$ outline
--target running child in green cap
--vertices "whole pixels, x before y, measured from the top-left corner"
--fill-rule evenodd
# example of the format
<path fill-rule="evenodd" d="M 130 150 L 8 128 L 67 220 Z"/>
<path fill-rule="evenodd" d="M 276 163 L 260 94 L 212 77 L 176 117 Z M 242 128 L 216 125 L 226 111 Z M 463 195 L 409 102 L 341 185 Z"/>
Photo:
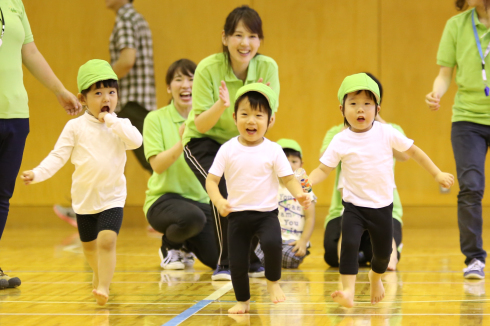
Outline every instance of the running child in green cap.
<path fill-rule="evenodd" d="M 314 185 L 324 180 L 341 161 L 342 165 L 343 203 L 344 209 L 341 233 L 342 239 L 339 270 L 343 289 L 332 293 L 332 299 L 345 307 L 354 306 L 355 282 L 359 267 L 358 258 L 359 244 L 364 230 L 369 232 L 373 250 L 373 258 L 369 275 L 371 286 L 371 303 L 376 304 L 384 298 L 384 289 L 381 279 L 382 274 L 387 270 L 392 250 L 393 228 L 393 189 L 395 188 L 393 168 L 393 149 L 406 153 L 430 173 L 441 186 L 448 188 L 454 184 L 454 177 L 450 174 L 441 171 L 422 150 L 415 146 L 412 141 L 391 126 L 374 120 L 379 111 L 380 93 L 378 84 L 365 73 L 347 76 L 339 89 L 338 97 L 345 124 L 349 127 L 335 136 L 320 160 L 321 164 L 309 176 L 310 183 Z"/>
<path fill-rule="evenodd" d="M 251 83 L 237 90 L 233 116 L 239 135 L 224 143 L 220 148 L 206 178 L 206 188 L 210 198 L 221 215 L 228 218 L 228 244 L 231 278 L 237 301 L 236 305 L 227 311 L 232 314 L 248 313 L 250 308 L 249 267 L 249 253 L 253 237 L 258 236 L 265 258 L 265 276 L 267 280 L 267 288 L 273 303 L 285 301 L 285 296 L 278 282 L 281 276 L 282 247 L 281 230 L 278 218 L 278 209 L 277 194 L 280 179 L 303 207 L 308 208 L 311 201 L 309 194 L 304 193 L 302 187 L 295 177 L 288 160 L 280 145 L 270 141 L 264 137 L 274 112 L 277 95 L 270 87 L 261 83 Z M 218 185 L 224 173 L 228 193 L 227 199 L 222 196 Z"/>
<path fill-rule="evenodd" d="M 54 148 L 37 168 L 22 173 L 21 178 L 26 185 L 41 182 L 53 176 L 70 158 L 75 167 L 72 177 L 72 192 L 73 208 L 76 213 L 79 232 L 84 254 L 93 271 L 93 295 L 99 305 L 105 305 L 108 300 L 110 284 L 114 273 L 116 261 L 116 240 L 122 223 L 124 207 L 127 193 L 124 172 L 126 160 L 126 151 L 138 148 L 142 143 L 142 134 L 126 119 L 118 118 L 114 112 L 118 99 L 118 79 L 109 63 L 103 60 L 91 60 L 80 67 L 77 80 L 79 92 L 78 99 L 86 110 L 84 115 L 68 122 L 62 132 Z"/>

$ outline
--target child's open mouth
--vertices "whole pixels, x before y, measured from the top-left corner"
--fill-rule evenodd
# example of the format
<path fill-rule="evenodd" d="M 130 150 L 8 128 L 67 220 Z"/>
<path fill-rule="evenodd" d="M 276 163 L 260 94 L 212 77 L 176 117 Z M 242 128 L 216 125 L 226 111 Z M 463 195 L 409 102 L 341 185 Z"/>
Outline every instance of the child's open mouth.
<path fill-rule="evenodd" d="M 101 112 L 110 112 L 110 110 L 109 106 L 105 106 L 101 108 Z"/>
<path fill-rule="evenodd" d="M 365 118 L 363 117 L 358 117 L 357 120 L 359 122 L 364 122 L 365 120 Z"/>
<path fill-rule="evenodd" d="M 248 129 L 247 127 L 246 132 L 250 135 L 252 135 L 258 130 L 254 129 Z"/>

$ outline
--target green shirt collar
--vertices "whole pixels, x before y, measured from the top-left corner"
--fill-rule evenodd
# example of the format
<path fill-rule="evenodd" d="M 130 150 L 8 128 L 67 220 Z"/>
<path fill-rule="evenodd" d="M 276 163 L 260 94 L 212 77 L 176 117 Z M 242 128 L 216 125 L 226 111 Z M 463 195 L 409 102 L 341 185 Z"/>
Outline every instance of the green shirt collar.
<path fill-rule="evenodd" d="M 257 53 L 256 55 L 250 62 L 247 71 L 247 75 L 246 79 L 245 84 L 247 84 L 247 82 L 255 82 L 259 79 L 257 78 L 256 77 L 256 59 Z M 225 82 L 229 82 L 238 81 L 238 79 L 233 72 L 227 61 L 226 63 L 223 67 L 224 70 L 225 68 L 224 74 L 224 78 Z M 228 60 L 226 56 L 224 56 L 226 61 Z"/>
<path fill-rule="evenodd" d="M 484 30 L 486 31 L 490 29 L 488 28 L 484 25 L 484 24 L 480 22 L 477 14 L 476 9 L 471 10 L 473 11 L 472 15 L 474 16 L 475 22 L 475 26 L 479 26 Z"/>
<path fill-rule="evenodd" d="M 186 119 L 180 115 L 176 108 L 175 108 L 173 100 L 172 100 L 169 106 L 170 107 L 169 109 L 171 117 L 173 122 L 177 123 L 181 123 L 185 121 L 186 121 Z"/>

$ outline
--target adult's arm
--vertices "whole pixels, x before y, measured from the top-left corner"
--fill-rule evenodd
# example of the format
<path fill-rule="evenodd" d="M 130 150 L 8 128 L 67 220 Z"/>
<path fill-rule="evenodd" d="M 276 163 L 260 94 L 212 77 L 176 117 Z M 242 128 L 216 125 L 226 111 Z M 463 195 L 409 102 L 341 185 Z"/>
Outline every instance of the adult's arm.
<path fill-rule="evenodd" d="M 119 79 L 124 78 L 134 66 L 136 59 L 136 49 L 132 48 L 125 48 L 120 51 L 120 55 L 117 61 L 112 66 L 114 71 Z"/>
<path fill-rule="evenodd" d="M 61 82 L 56 76 L 47 62 L 36 46 L 34 42 L 30 42 L 23 45 L 21 51 L 22 59 L 23 63 L 36 79 L 42 83 L 47 88 L 55 94 L 60 104 L 69 115 L 76 115 L 81 111 L 82 107 L 75 96 L 65 88 Z"/>
<path fill-rule="evenodd" d="M 438 76 L 435 78 L 432 92 L 426 95 L 425 101 L 429 108 L 433 111 L 437 111 L 440 107 L 440 100 L 447 91 L 451 82 L 454 69 L 453 67 L 440 66 L 440 70 Z"/>

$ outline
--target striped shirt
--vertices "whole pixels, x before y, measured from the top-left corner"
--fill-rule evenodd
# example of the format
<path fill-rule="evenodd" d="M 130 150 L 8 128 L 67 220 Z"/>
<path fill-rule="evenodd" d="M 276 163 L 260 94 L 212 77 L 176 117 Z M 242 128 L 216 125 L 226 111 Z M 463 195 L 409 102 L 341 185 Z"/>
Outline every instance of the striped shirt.
<path fill-rule="evenodd" d="M 153 45 L 151 32 L 147 23 L 141 14 L 137 13 L 130 2 L 118 10 L 113 30 L 110 39 L 110 47 L 111 63 L 114 64 L 119 58 L 121 51 L 125 48 L 131 48 L 136 49 L 136 58 L 134 66 L 125 77 L 119 80 L 119 97 L 117 112 L 129 102 L 136 102 L 145 108 L 149 111 L 156 110 L 156 105 L 155 86 L 153 56 Z"/>

